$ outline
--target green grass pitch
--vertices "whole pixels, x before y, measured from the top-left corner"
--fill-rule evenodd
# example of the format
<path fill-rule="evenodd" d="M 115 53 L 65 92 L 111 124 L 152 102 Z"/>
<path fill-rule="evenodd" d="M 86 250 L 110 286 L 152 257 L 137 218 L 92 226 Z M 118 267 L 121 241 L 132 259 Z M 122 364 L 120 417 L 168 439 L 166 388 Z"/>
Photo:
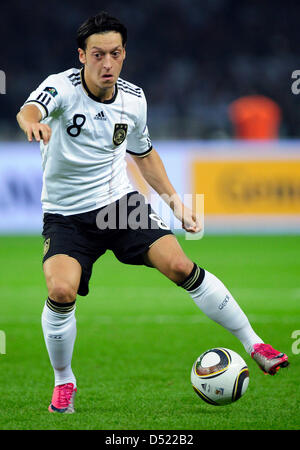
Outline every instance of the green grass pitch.
<path fill-rule="evenodd" d="M 73 369 L 77 377 L 78 393 L 75 404 L 77 414 L 69 415 L 49 414 L 47 410 L 53 387 L 53 375 L 44 344 L 40 322 L 42 308 L 47 295 L 41 265 L 42 241 L 40 237 L 2 237 L 0 239 L 0 329 L 6 334 L 6 353 L 0 356 L 0 429 L 29 430 L 79 429 L 118 430 L 299 430 L 299 388 L 300 356 L 295 349 L 300 348 L 292 337 L 293 330 L 300 330 L 299 302 L 300 298 L 300 236 L 206 236 L 200 241 L 189 241 L 179 238 L 187 255 L 201 266 L 217 275 L 228 287 L 248 316 L 257 333 L 268 343 L 289 354 L 290 366 L 273 377 L 264 375 L 246 353 L 235 337 L 203 315 L 186 292 L 173 284 L 152 268 L 121 265 L 108 251 L 95 265 L 88 298 L 77 297 L 77 339 L 73 359 Z M 249 387 L 244 397 L 229 406 L 215 407 L 202 402 L 195 394 L 190 383 L 190 373 L 193 362 L 204 350 L 216 346 L 228 347 L 240 353 L 248 364 L 250 375 Z"/>

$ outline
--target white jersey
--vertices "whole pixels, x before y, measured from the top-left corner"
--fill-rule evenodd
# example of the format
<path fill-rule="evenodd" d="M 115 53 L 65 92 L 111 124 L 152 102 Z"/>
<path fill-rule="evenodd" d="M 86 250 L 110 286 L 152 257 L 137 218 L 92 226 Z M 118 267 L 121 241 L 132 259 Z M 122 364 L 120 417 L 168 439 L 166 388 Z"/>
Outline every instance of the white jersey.
<path fill-rule="evenodd" d="M 42 203 L 43 211 L 65 215 L 70 215 L 94 210 L 115 201 L 133 190 L 127 175 L 125 158 L 126 152 L 142 157 L 148 154 L 152 148 L 147 126 L 147 108 L 145 96 L 141 88 L 119 78 L 115 87 L 114 97 L 110 100 L 102 102 L 89 91 L 84 80 L 83 69 L 70 69 L 61 73 L 50 75 L 29 97 L 23 106 L 34 103 L 42 112 L 42 123 L 48 124 L 53 131 L 48 145 L 40 144 L 42 157 L 43 175 Z"/>

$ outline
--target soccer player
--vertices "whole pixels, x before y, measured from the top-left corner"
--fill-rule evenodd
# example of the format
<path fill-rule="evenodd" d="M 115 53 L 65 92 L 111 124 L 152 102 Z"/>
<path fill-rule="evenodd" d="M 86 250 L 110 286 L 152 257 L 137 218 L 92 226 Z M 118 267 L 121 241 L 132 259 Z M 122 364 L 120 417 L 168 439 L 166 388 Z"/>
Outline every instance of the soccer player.
<path fill-rule="evenodd" d="M 74 413 L 74 397 L 77 390 L 76 379 L 71 367 L 72 355 L 76 334 L 75 303 L 77 295 L 87 296 L 93 263 L 109 249 L 124 264 L 138 264 L 156 268 L 169 279 L 188 292 L 199 308 L 210 318 L 235 335 L 264 372 L 274 375 L 279 368 L 288 366 L 288 357 L 264 343 L 252 328 L 246 316 L 224 284 L 215 276 L 199 266 L 185 255 L 174 234 L 155 213 L 142 195 L 133 190 L 126 173 L 125 154 L 130 153 L 148 183 L 168 204 L 187 232 L 196 233 L 201 230 L 201 224 L 196 213 L 184 205 L 168 178 L 163 164 L 157 152 L 152 146 L 147 126 L 147 107 L 143 89 L 119 77 L 126 54 L 127 29 L 118 20 L 103 12 L 86 20 L 78 29 L 77 40 L 81 69 L 73 68 L 50 76 L 31 94 L 17 115 L 18 123 L 30 142 L 34 140 L 40 142 L 43 171 L 42 203 L 44 215 L 44 248 L 43 267 L 48 293 L 42 314 L 42 326 L 46 345 L 55 378 L 53 395 L 49 408 L 49 412 Z"/>

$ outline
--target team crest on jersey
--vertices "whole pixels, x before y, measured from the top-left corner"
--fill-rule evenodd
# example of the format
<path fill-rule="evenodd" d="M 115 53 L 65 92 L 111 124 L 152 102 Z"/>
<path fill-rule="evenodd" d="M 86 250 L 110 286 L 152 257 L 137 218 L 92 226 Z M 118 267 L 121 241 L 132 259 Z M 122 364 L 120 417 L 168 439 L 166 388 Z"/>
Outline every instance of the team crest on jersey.
<path fill-rule="evenodd" d="M 127 124 L 117 123 L 114 128 L 113 141 L 114 145 L 118 146 L 119 145 L 123 143 L 126 138 L 127 134 L 128 125 Z"/>
<path fill-rule="evenodd" d="M 47 87 L 43 90 L 47 92 L 48 92 L 54 97 L 58 94 L 57 90 L 53 87 Z"/>
<path fill-rule="evenodd" d="M 50 238 L 49 238 L 45 240 L 44 244 L 43 255 L 45 256 L 49 249 L 50 245 Z"/>

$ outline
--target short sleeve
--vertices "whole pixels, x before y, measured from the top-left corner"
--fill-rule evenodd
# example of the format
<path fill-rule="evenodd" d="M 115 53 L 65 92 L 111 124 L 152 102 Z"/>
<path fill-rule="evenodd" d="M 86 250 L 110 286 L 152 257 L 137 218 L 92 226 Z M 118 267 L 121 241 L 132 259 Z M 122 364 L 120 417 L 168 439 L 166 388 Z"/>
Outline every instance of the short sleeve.
<path fill-rule="evenodd" d="M 127 151 L 128 153 L 136 156 L 143 157 L 147 155 L 151 152 L 152 148 L 152 144 L 149 133 L 147 125 L 147 104 L 145 96 L 142 91 L 142 95 L 140 99 L 139 111 L 136 122 L 136 126 L 128 136 L 127 141 Z"/>
<path fill-rule="evenodd" d="M 57 76 L 51 74 L 47 79 L 42 82 L 37 89 L 33 91 L 25 102 L 20 109 L 29 104 L 34 104 L 38 107 L 42 114 L 42 120 L 49 116 L 56 110 L 60 108 L 62 101 L 62 90 L 59 86 Z"/>

